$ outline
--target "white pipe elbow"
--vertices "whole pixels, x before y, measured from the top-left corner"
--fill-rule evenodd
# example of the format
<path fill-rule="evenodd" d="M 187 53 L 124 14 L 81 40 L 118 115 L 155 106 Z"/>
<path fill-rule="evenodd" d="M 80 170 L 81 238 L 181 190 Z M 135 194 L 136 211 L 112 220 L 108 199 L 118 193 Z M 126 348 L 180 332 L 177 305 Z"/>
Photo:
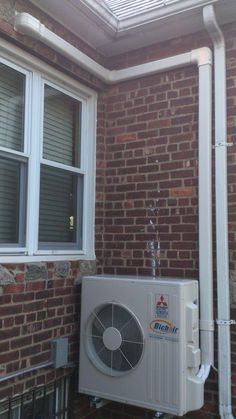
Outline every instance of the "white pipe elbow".
<path fill-rule="evenodd" d="M 201 365 L 200 369 L 197 375 L 201 380 L 205 382 L 207 379 L 209 375 L 211 367 L 211 365 Z"/>
<path fill-rule="evenodd" d="M 18 31 L 18 32 L 32 37 L 36 39 L 40 39 L 42 35 L 41 36 L 44 27 L 45 27 L 40 21 L 29 14 L 27 13 L 17 13 L 15 17 L 15 24 L 14 29 Z"/>
<path fill-rule="evenodd" d="M 195 62 L 198 66 L 207 65 L 212 65 L 212 53 L 211 49 L 207 47 L 203 47 L 203 48 L 196 49 L 192 51 L 191 52 L 191 60 L 194 65 Z"/>

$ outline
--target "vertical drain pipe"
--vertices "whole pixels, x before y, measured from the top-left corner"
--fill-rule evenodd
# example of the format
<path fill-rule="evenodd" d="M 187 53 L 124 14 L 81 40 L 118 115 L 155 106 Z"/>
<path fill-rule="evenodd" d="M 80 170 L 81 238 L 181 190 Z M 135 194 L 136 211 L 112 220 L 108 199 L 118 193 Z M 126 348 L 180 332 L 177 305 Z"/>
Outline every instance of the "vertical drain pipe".
<path fill-rule="evenodd" d="M 210 5 L 203 8 L 203 14 L 205 25 L 210 35 L 214 45 L 214 52 L 215 64 L 214 68 L 215 74 L 215 161 L 216 217 L 216 244 L 217 266 L 218 321 L 218 359 L 219 381 L 219 410 L 221 418 L 233 419 L 231 401 L 231 358 L 230 335 L 230 327 L 231 323 L 230 316 L 229 273 L 228 238 L 228 205 L 227 198 L 227 145 L 227 137 L 226 90 L 226 68 L 225 45 L 223 34 L 216 21 L 213 5 Z"/>
<path fill-rule="evenodd" d="M 200 335 L 201 357 L 202 366 L 199 372 L 200 378 L 206 380 L 209 374 L 210 366 L 214 364 L 214 341 L 213 336 L 214 332 L 213 309 L 213 266 L 212 235 L 212 154 L 212 113 L 211 109 L 212 97 L 212 59 L 208 62 L 205 60 L 198 60 L 199 74 L 199 108 L 198 125 L 199 129 L 198 152 L 198 186 L 199 190 L 198 194 L 199 210 L 199 279 L 200 285 L 199 289 L 200 297 Z"/>

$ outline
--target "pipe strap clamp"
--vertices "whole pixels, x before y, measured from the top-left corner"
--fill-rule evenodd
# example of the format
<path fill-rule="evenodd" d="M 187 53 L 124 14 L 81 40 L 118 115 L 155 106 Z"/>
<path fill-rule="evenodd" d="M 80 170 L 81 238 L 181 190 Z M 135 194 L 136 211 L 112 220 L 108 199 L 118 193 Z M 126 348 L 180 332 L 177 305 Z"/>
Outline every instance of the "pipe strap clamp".
<path fill-rule="evenodd" d="M 220 147 L 230 147 L 234 145 L 232 142 L 220 142 L 216 143 L 213 147 L 213 149 Z"/>
<path fill-rule="evenodd" d="M 224 326 L 235 325 L 236 323 L 236 321 L 234 320 L 221 320 L 217 319 L 216 321 L 217 325 L 226 325 Z"/>

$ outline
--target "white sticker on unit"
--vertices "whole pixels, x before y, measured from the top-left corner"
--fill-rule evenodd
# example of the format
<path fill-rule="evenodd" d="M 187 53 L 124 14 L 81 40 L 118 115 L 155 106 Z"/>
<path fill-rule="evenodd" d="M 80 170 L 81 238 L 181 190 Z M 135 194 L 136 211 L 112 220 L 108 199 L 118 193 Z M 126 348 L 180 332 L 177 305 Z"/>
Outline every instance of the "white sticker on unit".
<path fill-rule="evenodd" d="M 177 327 L 172 323 L 168 320 L 160 318 L 156 318 L 151 321 L 149 325 L 150 333 L 151 331 L 150 337 L 172 340 L 178 340 L 179 328 Z"/>
<path fill-rule="evenodd" d="M 166 294 L 156 294 L 155 297 L 155 314 L 156 318 L 168 319 L 169 315 L 169 296 Z"/>

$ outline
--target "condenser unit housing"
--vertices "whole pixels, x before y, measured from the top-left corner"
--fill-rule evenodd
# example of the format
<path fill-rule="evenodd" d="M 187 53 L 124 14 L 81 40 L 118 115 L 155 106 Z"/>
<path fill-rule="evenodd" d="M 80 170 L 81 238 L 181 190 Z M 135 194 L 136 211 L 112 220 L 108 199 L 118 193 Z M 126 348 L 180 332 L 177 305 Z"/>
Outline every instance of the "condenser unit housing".
<path fill-rule="evenodd" d="M 91 276 L 83 278 L 82 285 L 82 299 L 80 353 L 79 391 L 86 394 L 177 415 L 182 415 L 191 410 L 199 409 L 203 404 L 203 382 L 197 375 L 200 364 L 198 300 L 198 282 L 194 280 L 182 280 L 170 278 L 156 279 L 145 277 Z"/>

